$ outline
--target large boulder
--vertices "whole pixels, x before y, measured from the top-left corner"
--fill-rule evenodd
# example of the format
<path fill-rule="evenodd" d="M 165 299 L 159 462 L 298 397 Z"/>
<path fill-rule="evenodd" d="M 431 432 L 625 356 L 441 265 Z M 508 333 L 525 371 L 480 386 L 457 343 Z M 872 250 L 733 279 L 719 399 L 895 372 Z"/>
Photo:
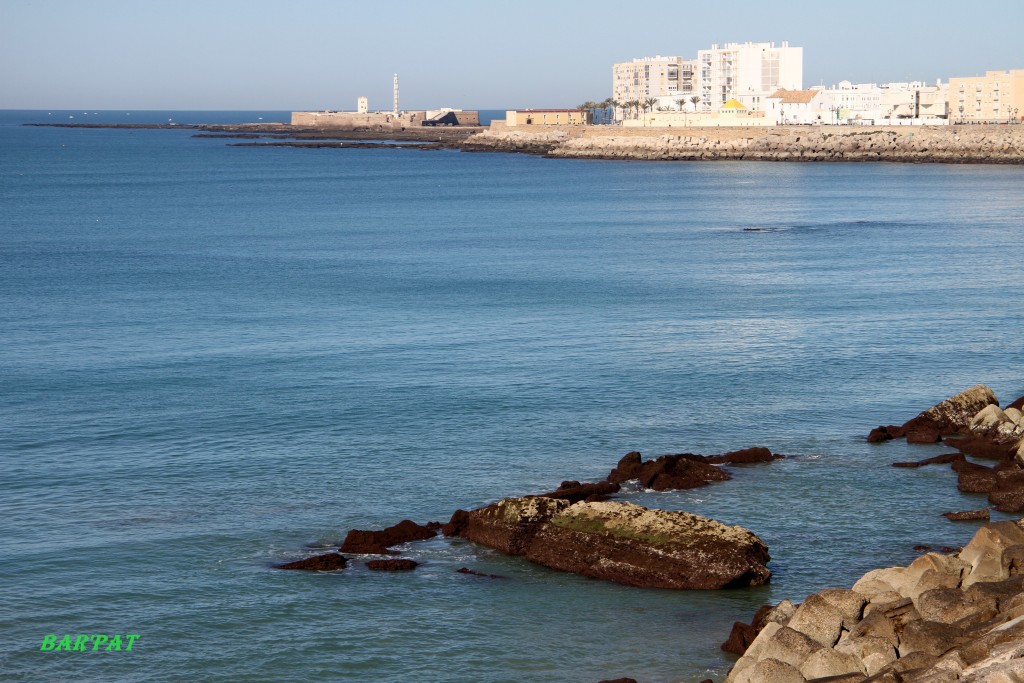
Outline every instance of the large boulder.
<path fill-rule="evenodd" d="M 397 524 L 379 531 L 353 530 L 349 531 L 340 549 L 341 551 L 356 554 L 387 554 L 389 547 L 412 541 L 429 539 L 437 535 L 437 531 L 409 520 L 403 520 Z"/>
<path fill-rule="evenodd" d="M 639 587 L 686 589 L 711 589 L 762 585 L 769 581 L 771 573 L 765 565 L 770 559 L 766 545 L 753 533 L 739 526 L 730 526 L 685 512 L 653 510 L 625 502 L 582 502 L 563 509 L 552 516 L 535 534 L 526 549 L 526 558 L 542 565 L 591 577 Z"/>
<path fill-rule="evenodd" d="M 504 499 L 492 505 L 467 512 L 457 511 L 449 524 L 458 527 L 455 533 L 470 540 L 512 555 L 524 555 L 538 532 L 558 513 L 571 506 L 568 500 L 539 497 Z"/>
<path fill-rule="evenodd" d="M 984 385 L 977 385 L 927 409 L 903 425 L 902 429 L 906 435 L 908 442 L 935 442 L 942 436 L 968 432 L 971 419 L 988 405 L 999 405 L 993 391 Z"/>

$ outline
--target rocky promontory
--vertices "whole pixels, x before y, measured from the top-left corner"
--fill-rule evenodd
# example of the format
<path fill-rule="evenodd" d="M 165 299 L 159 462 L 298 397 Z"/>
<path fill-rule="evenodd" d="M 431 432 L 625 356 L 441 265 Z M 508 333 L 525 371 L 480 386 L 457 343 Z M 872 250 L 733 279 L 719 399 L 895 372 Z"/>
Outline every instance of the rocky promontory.
<path fill-rule="evenodd" d="M 862 577 L 849 589 L 826 589 L 810 596 L 798 606 L 786 601 L 759 614 L 751 625 L 737 624 L 731 643 L 746 648 L 726 679 L 726 683 L 804 683 L 815 680 L 836 683 L 884 682 L 889 683 L 946 683 L 954 681 L 1024 681 L 1024 520 L 1017 522 L 999 522 L 982 527 L 957 555 L 924 554 L 907 566 L 873 570 Z M 750 631 L 757 632 L 753 639 L 736 636 Z"/>
<path fill-rule="evenodd" d="M 1024 126 L 994 125 L 990 126 L 781 126 L 758 128 L 729 127 L 717 128 L 624 128 L 612 126 L 543 127 L 527 130 L 515 128 L 492 128 L 467 138 L 459 147 L 468 151 L 528 152 L 556 157 L 674 161 L 687 160 L 840 161 L 869 161 L 1024 164 Z"/>

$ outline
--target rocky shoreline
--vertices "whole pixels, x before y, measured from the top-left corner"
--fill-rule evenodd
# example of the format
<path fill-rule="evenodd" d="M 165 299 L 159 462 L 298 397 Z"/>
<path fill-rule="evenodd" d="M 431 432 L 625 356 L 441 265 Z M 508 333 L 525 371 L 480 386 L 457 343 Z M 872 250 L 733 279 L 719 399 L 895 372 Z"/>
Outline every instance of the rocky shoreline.
<path fill-rule="evenodd" d="M 811 595 L 798 606 L 788 601 L 762 608 L 748 624 L 737 622 L 722 649 L 740 656 L 724 683 L 819 683 L 934 683 L 1024 680 L 1024 520 L 983 524 L 965 547 L 948 554 L 926 552 L 907 566 L 871 570 L 848 589 L 830 588 Z M 943 440 L 959 452 L 893 466 L 908 467 L 949 463 L 958 473 L 962 492 L 996 491 L 988 495 L 998 511 L 1024 511 L 1024 397 L 1001 409 L 993 391 L 979 384 L 924 411 L 902 425 L 877 427 L 867 439 L 878 444 L 902 437 L 912 443 L 933 444 Z M 952 521 L 989 519 L 988 508 L 944 515 Z M 994 469 L 967 460 L 967 456 L 999 459 Z M 992 488 L 976 488 L 972 483 L 981 478 Z"/>
<path fill-rule="evenodd" d="M 497 151 L 542 154 L 550 157 L 619 160 L 676 161 L 718 160 L 863 162 L 878 161 L 923 163 L 1000 164 L 1024 164 L 1024 126 L 1000 126 L 882 127 L 838 126 L 781 126 L 761 129 L 739 128 L 626 129 L 598 126 L 530 131 L 504 129 L 489 130 L 471 137 L 460 147 L 467 151 Z"/>
<path fill-rule="evenodd" d="M 471 127 L 342 130 L 325 128 L 300 128 L 282 123 L 248 124 L 119 124 L 43 123 L 23 125 L 76 128 L 196 130 L 196 137 L 214 138 L 273 139 L 246 145 L 307 148 L 328 147 L 355 148 L 344 144 L 307 144 L 312 141 L 396 141 L 428 143 L 422 149 L 456 149 L 468 152 L 498 152 L 536 154 L 555 158 L 666 161 L 703 161 L 716 160 L 870 162 L 985 164 L 1024 164 L 1024 125 L 910 127 L 906 126 L 780 126 L 765 128 L 622 128 L 615 126 L 565 126 L 538 127 L 533 130 Z"/>

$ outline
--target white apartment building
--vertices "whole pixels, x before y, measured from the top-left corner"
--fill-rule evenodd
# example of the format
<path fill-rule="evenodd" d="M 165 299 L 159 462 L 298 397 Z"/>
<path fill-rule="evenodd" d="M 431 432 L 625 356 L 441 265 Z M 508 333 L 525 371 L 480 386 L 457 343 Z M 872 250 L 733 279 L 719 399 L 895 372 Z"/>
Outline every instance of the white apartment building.
<path fill-rule="evenodd" d="M 822 108 L 828 111 L 827 120 L 831 123 L 917 124 L 924 123 L 938 124 L 945 123 L 948 115 L 948 84 L 937 83 L 932 86 L 920 81 L 884 83 L 880 85 L 872 83 L 854 84 L 848 81 L 843 81 L 830 88 L 814 87 L 822 93 Z"/>
<path fill-rule="evenodd" d="M 658 55 L 654 57 L 635 58 L 630 62 L 613 64 L 613 98 L 618 102 L 642 101 L 648 98 L 679 97 L 690 97 L 695 91 L 696 64 L 694 60 L 689 60 L 676 56 L 665 57 Z"/>
<path fill-rule="evenodd" d="M 736 99 L 752 110 L 763 110 L 765 104 L 763 100 L 780 88 L 791 90 L 801 90 L 803 85 L 803 47 L 790 47 L 788 42 L 783 42 L 778 47 L 772 42 L 754 43 L 741 43 L 715 44 L 709 49 L 697 51 L 697 95 L 701 96 L 701 108 L 705 110 L 717 110 L 731 99 Z"/>

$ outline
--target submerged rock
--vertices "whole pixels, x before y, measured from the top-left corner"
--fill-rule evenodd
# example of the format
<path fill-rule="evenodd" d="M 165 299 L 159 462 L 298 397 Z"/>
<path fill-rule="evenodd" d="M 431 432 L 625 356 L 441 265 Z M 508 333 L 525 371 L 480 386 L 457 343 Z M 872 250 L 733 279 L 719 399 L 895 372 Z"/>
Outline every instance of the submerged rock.
<path fill-rule="evenodd" d="M 537 532 L 525 551 L 527 559 L 545 566 L 590 577 L 638 587 L 686 589 L 712 589 L 761 585 L 769 581 L 771 573 L 765 566 L 770 559 L 767 547 L 755 534 L 739 526 L 727 526 L 719 522 L 685 512 L 653 510 L 625 502 L 585 502 L 573 505 L 552 516 Z"/>
<path fill-rule="evenodd" d="M 543 497 L 566 500 L 572 502 L 604 500 L 621 489 L 620 484 L 607 481 L 593 483 L 581 483 L 577 481 L 563 481 L 555 491 L 539 494 Z"/>
<path fill-rule="evenodd" d="M 967 511 L 953 512 L 948 512 L 942 515 L 951 521 L 962 521 L 983 520 L 988 521 L 990 518 L 990 510 L 985 508 Z"/>
<path fill-rule="evenodd" d="M 752 447 L 705 458 L 705 462 L 712 464 L 746 464 L 770 462 L 776 459 L 781 459 L 786 456 L 774 454 L 767 448 L 763 447 Z"/>
<path fill-rule="evenodd" d="M 377 571 L 406 571 L 413 570 L 418 566 L 418 562 L 408 559 L 382 559 L 368 561 L 366 564 L 369 569 Z"/>
<path fill-rule="evenodd" d="M 343 556 L 337 553 L 330 553 L 319 555 L 287 563 L 276 565 L 275 569 L 292 570 L 331 571 L 344 568 L 347 564 L 347 559 Z"/>

